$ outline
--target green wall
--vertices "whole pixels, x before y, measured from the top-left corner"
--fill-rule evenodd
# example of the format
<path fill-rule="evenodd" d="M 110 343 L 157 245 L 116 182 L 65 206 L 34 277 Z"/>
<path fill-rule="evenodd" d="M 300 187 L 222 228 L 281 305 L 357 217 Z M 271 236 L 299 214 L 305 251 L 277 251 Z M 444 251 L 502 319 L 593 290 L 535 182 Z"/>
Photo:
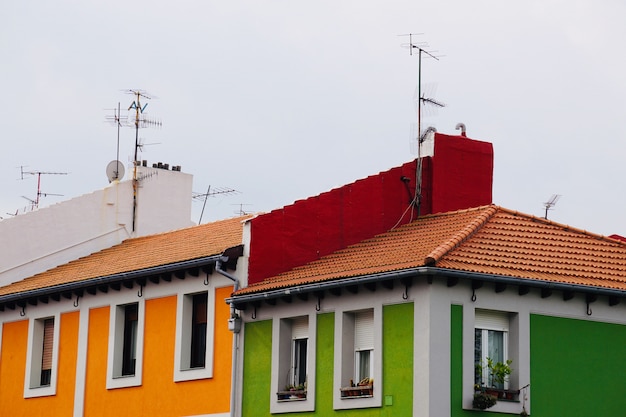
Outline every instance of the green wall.
<path fill-rule="evenodd" d="M 620 325 L 539 315 L 530 315 L 531 384 L 532 398 L 531 417 L 553 417 L 557 416 L 578 417 L 607 417 L 626 416 L 626 326 Z M 451 417 L 472 416 L 494 416 L 494 412 L 462 410 L 462 323 L 463 315 L 462 306 L 453 305 L 451 324 Z"/>
<path fill-rule="evenodd" d="M 626 326 L 620 325 L 537 315 L 530 315 L 531 333 L 531 383 L 533 416 L 542 417 L 556 416 L 605 417 L 626 416 Z"/>
<path fill-rule="evenodd" d="M 271 384 L 271 366 L 272 324 L 271 320 L 266 320 L 257 322 L 245 323 L 245 336 L 243 366 L 242 411 L 242 416 L 267 416 L 269 408 L 269 398 L 268 391 Z"/>
<path fill-rule="evenodd" d="M 383 311 L 383 405 L 387 395 L 393 404 L 375 408 L 333 411 L 334 338 L 334 313 L 325 313 L 317 315 L 316 395 L 314 412 L 286 413 L 280 416 L 329 416 L 333 415 L 345 417 L 410 416 L 412 412 L 413 400 L 413 310 L 413 303 L 406 303 L 396 305 L 384 306 Z M 245 323 L 243 403 L 242 412 L 244 417 L 268 416 L 269 412 L 269 400 L 271 365 L 271 321 Z"/>

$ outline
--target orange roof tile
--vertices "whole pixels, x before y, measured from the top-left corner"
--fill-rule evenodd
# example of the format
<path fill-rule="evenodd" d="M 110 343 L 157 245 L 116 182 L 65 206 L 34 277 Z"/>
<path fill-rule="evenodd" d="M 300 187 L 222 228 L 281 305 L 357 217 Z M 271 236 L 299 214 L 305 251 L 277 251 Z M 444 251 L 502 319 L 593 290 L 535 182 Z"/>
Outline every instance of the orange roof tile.
<path fill-rule="evenodd" d="M 242 222 L 252 216 L 244 216 L 154 235 L 128 239 L 119 244 L 9 285 L 0 288 L 0 296 L 76 282 L 149 268 L 221 254 L 226 249 L 242 244 L 243 228 Z"/>
<path fill-rule="evenodd" d="M 376 274 L 426 266 L 467 272 L 599 287 L 622 290 L 626 290 L 626 243 L 493 205 L 470 209 L 425 216 L 413 222 L 346 248 L 307 264 L 238 291 L 235 296 L 345 278 Z"/>

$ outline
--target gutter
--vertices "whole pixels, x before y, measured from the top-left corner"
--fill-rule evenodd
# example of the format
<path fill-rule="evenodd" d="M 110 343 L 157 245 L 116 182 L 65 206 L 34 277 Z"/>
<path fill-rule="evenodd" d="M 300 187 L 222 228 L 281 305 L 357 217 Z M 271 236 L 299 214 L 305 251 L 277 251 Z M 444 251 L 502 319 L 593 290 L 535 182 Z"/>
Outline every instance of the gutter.
<path fill-rule="evenodd" d="M 323 291 L 345 286 L 424 276 L 437 276 L 451 278 L 460 278 L 473 281 L 482 281 L 545 289 L 583 293 L 591 295 L 626 298 L 626 290 L 621 290 L 586 286 L 582 285 L 553 282 L 553 281 L 538 280 L 491 274 L 477 273 L 446 269 L 434 267 L 418 267 L 416 268 L 357 277 L 353 277 L 278 289 L 255 293 L 232 296 L 225 301 L 231 305 L 258 302 L 288 295 L 309 293 L 317 291 Z"/>
<path fill-rule="evenodd" d="M 236 416 L 235 407 L 236 409 L 237 388 L 238 356 L 238 348 L 241 325 L 241 319 L 236 312 L 234 304 L 230 304 L 230 317 L 228 321 L 228 328 L 233 332 L 232 353 L 231 376 L 231 381 L 230 416 L 232 417 Z M 222 269 L 222 262 L 227 262 L 230 257 L 223 255 L 216 262 L 215 271 L 225 277 L 233 281 L 233 292 L 236 292 L 239 288 L 239 280 L 233 275 Z"/>
<path fill-rule="evenodd" d="M 111 275 L 84 280 L 42 288 L 4 295 L 0 296 L 0 304 L 44 296 L 49 296 L 56 293 L 77 291 L 89 287 L 103 285 L 108 285 L 113 283 L 127 281 L 159 274 L 172 272 L 183 269 L 205 266 L 205 265 L 218 262 L 222 257 L 222 255 L 213 255 L 211 256 L 153 267 L 140 269 L 135 271 L 124 272 Z"/>

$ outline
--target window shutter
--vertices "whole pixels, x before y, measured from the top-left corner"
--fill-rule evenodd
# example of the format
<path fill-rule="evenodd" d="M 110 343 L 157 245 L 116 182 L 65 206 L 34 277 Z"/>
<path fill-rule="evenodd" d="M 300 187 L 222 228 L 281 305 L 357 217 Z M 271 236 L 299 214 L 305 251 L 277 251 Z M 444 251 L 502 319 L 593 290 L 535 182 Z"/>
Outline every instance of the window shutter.
<path fill-rule="evenodd" d="M 370 350 L 374 348 L 374 317 L 373 310 L 368 310 L 355 313 L 355 351 L 366 350 Z"/>
<path fill-rule="evenodd" d="M 300 317 L 296 317 L 291 320 L 292 332 L 292 339 L 308 339 L 308 316 L 302 316 Z"/>
<path fill-rule="evenodd" d="M 475 328 L 508 332 L 509 328 L 509 315 L 505 312 L 501 312 L 486 310 L 481 310 L 477 309 L 475 312 Z"/>
<path fill-rule="evenodd" d="M 43 347 L 42 360 L 42 371 L 51 370 L 52 366 L 53 334 L 54 336 L 54 318 L 51 318 L 44 320 Z"/>

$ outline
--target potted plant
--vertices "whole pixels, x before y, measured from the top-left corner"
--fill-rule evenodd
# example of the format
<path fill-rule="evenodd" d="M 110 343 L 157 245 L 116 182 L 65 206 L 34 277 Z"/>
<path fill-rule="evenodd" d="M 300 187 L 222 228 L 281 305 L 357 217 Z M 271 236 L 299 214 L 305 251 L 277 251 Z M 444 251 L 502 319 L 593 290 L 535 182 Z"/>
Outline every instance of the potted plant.
<path fill-rule="evenodd" d="M 492 384 L 496 384 L 503 387 L 505 382 L 507 381 L 512 371 L 510 365 L 514 362 L 510 359 L 505 362 L 494 362 L 491 358 L 487 358 L 487 364 L 490 374 L 492 378 Z"/>
<path fill-rule="evenodd" d="M 479 392 L 474 394 L 473 405 L 474 408 L 482 410 L 492 407 L 496 404 L 497 400 L 496 396 L 489 394 L 485 392 Z"/>
<path fill-rule="evenodd" d="M 505 381 L 507 382 L 512 371 L 511 365 L 513 361 L 510 359 L 504 362 L 494 362 L 491 358 L 487 358 L 487 366 L 491 380 L 491 387 L 487 387 L 487 392 L 500 398 L 506 398 L 506 392 L 504 388 Z"/>

